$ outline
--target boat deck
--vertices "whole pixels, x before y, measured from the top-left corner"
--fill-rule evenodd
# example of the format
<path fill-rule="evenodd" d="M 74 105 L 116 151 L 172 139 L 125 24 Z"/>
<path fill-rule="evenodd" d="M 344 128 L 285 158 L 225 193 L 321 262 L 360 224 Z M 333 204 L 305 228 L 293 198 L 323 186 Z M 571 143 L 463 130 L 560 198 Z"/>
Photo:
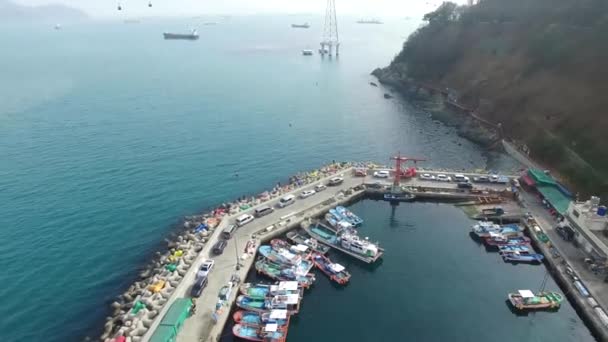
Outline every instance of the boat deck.
<path fill-rule="evenodd" d="M 366 257 L 362 255 L 358 254 L 322 239 L 318 239 L 319 242 L 324 244 L 332 248 L 342 252 L 351 256 L 357 259 L 370 264 L 375 262 L 382 257 L 384 253 L 384 249 L 380 248 L 378 254 L 373 257 Z M 309 223 L 302 223 L 302 227 L 307 233 L 311 234 L 315 234 L 312 229 Z"/>

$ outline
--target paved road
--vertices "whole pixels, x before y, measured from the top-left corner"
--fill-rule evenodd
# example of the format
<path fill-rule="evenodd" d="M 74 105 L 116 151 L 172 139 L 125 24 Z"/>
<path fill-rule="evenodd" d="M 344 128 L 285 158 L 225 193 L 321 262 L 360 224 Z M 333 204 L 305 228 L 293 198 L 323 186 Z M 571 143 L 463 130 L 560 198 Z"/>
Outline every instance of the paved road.
<path fill-rule="evenodd" d="M 526 192 L 522 192 L 521 197 L 526 207 L 534 216 L 536 220 L 564 259 L 566 259 L 569 264 L 578 275 L 595 299 L 604 309 L 608 308 L 608 285 L 602 281 L 604 277 L 595 275 L 588 269 L 583 261 L 586 256 L 583 251 L 578 248 L 573 244 L 562 239 L 555 229 L 557 222 L 543 206 L 540 200 L 532 194 Z"/>
<path fill-rule="evenodd" d="M 345 181 L 342 185 L 335 187 L 329 187 L 324 191 L 305 199 L 298 198 L 295 203 L 285 208 L 277 209 L 271 214 L 256 219 L 252 222 L 238 229 L 234 237 L 230 239 L 222 255 L 218 256 L 210 256 L 210 247 L 217 241 L 219 234 L 214 234 L 199 257 L 195 266 L 200 265 L 205 258 L 214 258 L 215 266 L 209 276 L 209 282 L 201 297 L 196 300 L 197 312 L 194 316 L 188 319 L 178 337 L 178 342 L 192 342 L 207 341 L 214 325 L 212 317 L 217 302 L 220 289 L 229 282 L 231 277 L 236 271 L 237 256 L 241 256 L 252 233 L 265 228 L 279 222 L 281 217 L 293 213 L 300 213 L 318 205 L 334 196 L 338 191 L 361 184 L 361 178 L 353 178 L 349 172 L 344 172 Z M 192 267 L 176 291 L 179 297 L 188 296 L 198 267 Z M 222 221 L 222 223 L 218 228 L 218 232 L 228 225 L 233 223 L 234 219 L 243 213 L 239 213 Z M 298 194 L 307 189 L 313 189 L 318 182 L 292 192 L 294 194 Z M 278 199 L 262 204 L 276 206 Z M 243 279 L 247 270 L 243 268 L 239 273 Z M 226 315 L 230 312 L 225 307 L 222 315 Z"/>

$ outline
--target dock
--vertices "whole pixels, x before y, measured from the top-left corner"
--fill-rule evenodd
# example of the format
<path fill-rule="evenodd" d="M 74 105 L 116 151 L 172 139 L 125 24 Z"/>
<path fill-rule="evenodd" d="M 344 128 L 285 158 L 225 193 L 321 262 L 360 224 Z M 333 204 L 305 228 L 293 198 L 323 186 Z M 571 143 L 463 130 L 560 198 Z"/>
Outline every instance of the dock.
<path fill-rule="evenodd" d="M 218 306 L 218 294 L 221 288 L 236 278 L 244 280 L 254 263 L 256 250 L 262 244 L 289 231 L 310 223 L 314 219 L 322 216 L 332 208 L 341 205 L 346 206 L 365 197 L 373 197 L 389 192 L 392 184 L 388 178 L 381 179 L 371 176 L 379 168 L 367 168 L 363 177 L 351 163 L 316 180 L 290 190 L 265 196 L 253 206 L 242 206 L 223 215 L 219 224 L 197 244 L 201 248 L 185 262 L 181 262 L 180 274 L 168 282 L 168 286 L 150 297 L 162 305 L 157 311 L 142 310 L 139 316 L 135 317 L 119 312 L 122 327 L 112 327 L 106 324 L 106 337 L 101 340 L 111 341 L 108 330 L 130 336 L 133 342 L 149 341 L 172 304 L 180 298 L 189 297 L 198 269 L 206 259 L 215 259 L 215 265 L 208 277 L 208 283 L 201 296 L 193 299 L 197 308 L 196 313 L 184 322 L 183 326 L 177 335 L 176 341 L 183 342 L 218 341 L 239 292 L 234 289 L 224 303 Z M 450 202 L 457 201 L 488 201 L 492 198 L 496 199 L 509 194 L 509 185 L 493 183 L 476 184 L 476 189 L 459 189 L 455 183 L 422 180 L 418 178 L 404 178 L 401 182 L 401 186 L 416 194 L 418 199 Z M 263 206 L 273 206 L 275 211 L 237 229 L 221 255 L 213 255 L 211 248 L 220 238 L 222 231 L 234 222 L 236 217 L 246 214 L 253 214 L 254 210 Z M 304 199 L 298 196 L 302 191 L 314 189 L 316 185 L 327 184 L 330 179 L 337 176 L 343 177 L 344 181 L 337 186 L 329 186 L 323 191 Z M 279 198 L 289 194 L 297 196 L 295 203 L 284 208 L 278 208 Z M 472 177 L 488 174 L 470 173 L 459 171 L 435 171 L 425 170 L 424 173 L 443 174 L 463 174 Z M 122 308 L 130 308 L 131 303 L 123 304 Z M 506 175 L 511 178 L 515 175 Z"/>

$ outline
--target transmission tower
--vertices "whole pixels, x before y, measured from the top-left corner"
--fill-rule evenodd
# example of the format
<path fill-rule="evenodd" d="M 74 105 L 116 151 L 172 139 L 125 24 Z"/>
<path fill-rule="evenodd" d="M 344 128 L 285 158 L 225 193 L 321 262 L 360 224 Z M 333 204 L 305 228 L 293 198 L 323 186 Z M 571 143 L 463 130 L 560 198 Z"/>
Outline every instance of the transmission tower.
<path fill-rule="evenodd" d="M 321 43 L 320 42 L 321 47 L 320 52 L 322 56 L 327 53 L 330 57 L 332 54 L 332 47 L 335 47 L 335 53 L 337 57 L 339 54 L 339 40 L 337 22 L 335 4 L 335 0 L 327 0 L 327 6 L 326 10 L 325 19 L 324 31 Z"/>

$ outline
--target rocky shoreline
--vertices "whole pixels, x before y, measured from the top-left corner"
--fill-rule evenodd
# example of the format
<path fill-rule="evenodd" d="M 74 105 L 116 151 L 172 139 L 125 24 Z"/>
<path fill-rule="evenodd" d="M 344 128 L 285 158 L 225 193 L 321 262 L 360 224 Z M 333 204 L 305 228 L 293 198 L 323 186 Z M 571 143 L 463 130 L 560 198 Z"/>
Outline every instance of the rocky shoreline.
<path fill-rule="evenodd" d="M 456 129 L 458 135 L 486 148 L 493 148 L 502 147 L 497 143 L 500 139 L 500 133 L 495 129 L 489 128 L 451 104 L 442 93 L 430 90 L 422 86 L 393 68 L 389 66 L 385 68 L 377 68 L 371 74 L 377 78 L 380 83 L 394 90 L 406 98 L 411 104 L 429 114 L 432 118 Z"/>
<path fill-rule="evenodd" d="M 244 196 L 232 202 L 224 203 L 216 208 L 205 213 L 185 217 L 177 231 L 172 234 L 172 238 L 167 239 L 167 248 L 163 251 L 157 251 L 152 259 L 139 274 L 139 280 L 135 281 L 124 293 L 116 297 L 110 305 L 111 313 L 105 320 L 102 333 L 98 340 L 109 342 L 120 340 L 131 342 L 141 341 L 143 337 L 160 311 L 203 249 L 209 238 L 225 216 L 230 216 L 249 209 L 254 206 L 278 197 L 283 194 L 299 188 L 352 166 L 351 163 L 334 163 L 316 170 L 300 173 L 289 178 L 289 183 L 285 185 L 277 184 L 272 190 L 264 192 L 256 196 Z"/>

